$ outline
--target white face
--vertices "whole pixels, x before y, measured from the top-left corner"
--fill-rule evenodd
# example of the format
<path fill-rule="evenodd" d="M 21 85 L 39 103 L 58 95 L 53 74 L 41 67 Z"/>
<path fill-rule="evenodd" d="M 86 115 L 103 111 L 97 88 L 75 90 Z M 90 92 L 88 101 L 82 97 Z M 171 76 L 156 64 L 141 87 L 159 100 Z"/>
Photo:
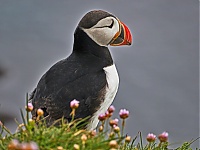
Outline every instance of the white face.
<path fill-rule="evenodd" d="M 109 43 L 113 38 L 117 32 L 119 32 L 120 28 L 119 30 L 119 23 L 116 18 L 112 17 L 107 17 L 102 19 L 97 23 L 97 24 L 92 27 L 88 29 L 84 29 L 83 27 L 83 31 L 86 32 L 87 35 L 94 41 L 99 45 L 102 46 L 107 46 Z"/>

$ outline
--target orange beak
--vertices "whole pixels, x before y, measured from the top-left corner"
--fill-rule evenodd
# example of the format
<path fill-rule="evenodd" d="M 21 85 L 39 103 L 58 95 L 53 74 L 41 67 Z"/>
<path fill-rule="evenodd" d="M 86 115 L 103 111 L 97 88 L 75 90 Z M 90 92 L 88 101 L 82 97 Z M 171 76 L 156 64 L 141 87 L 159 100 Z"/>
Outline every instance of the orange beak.
<path fill-rule="evenodd" d="M 116 33 L 114 37 L 110 43 L 111 46 L 116 46 L 127 45 L 131 45 L 132 41 L 132 37 L 131 33 L 129 29 L 125 24 L 118 20 L 120 25 L 120 28 L 119 32 Z"/>

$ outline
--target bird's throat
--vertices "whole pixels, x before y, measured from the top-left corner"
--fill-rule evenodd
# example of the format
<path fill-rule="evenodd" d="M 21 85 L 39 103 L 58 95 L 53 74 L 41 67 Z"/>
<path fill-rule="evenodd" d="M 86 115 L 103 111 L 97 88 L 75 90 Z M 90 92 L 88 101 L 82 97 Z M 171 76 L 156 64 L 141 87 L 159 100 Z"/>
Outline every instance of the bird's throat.
<path fill-rule="evenodd" d="M 99 45 L 90 38 L 83 30 L 78 27 L 77 28 L 74 34 L 74 38 L 73 53 L 78 53 L 82 55 L 80 56 L 89 55 L 93 55 L 93 56 L 98 58 L 102 60 L 102 63 L 104 63 L 104 66 L 109 66 L 113 64 L 113 61 L 110 53 L 108 47 L 102 46 Z"/>

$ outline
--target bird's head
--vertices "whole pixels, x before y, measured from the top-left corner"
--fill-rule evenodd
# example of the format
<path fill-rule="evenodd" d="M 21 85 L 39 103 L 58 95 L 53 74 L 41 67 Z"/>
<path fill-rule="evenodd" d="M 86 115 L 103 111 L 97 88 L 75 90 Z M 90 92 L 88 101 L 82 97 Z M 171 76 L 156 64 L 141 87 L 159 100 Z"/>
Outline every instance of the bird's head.
<path fill-rule="evenodd" d="M 132 36 L 130 31 L 128 27 L 116 17 L 113 15 L 107 12 L 100 10 L 95 10 L 87 13 L 81 20 L 78 25 L 78 27 L 82 29 L 89 37 L 99 45 L 102 46 L 107 46 L 109 45 L 114 46 L 127 45 L 131 45 L 132 41 Z"/>

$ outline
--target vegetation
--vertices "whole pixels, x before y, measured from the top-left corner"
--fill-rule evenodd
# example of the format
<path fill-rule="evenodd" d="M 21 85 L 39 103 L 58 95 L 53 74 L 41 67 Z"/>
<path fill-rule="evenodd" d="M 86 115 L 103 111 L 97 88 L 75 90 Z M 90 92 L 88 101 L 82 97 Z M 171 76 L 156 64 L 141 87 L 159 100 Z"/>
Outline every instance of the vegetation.
<path fill-rule="evenodd" d="M 112 119 L 112 115 L 115 110 L 114 106 L 110 106 L 107 112 L 99 115 L 100 125 L 98 128 L 98 131 L 89 131 L 81 129 L 84 124 L 84 119 L 80 120 L 76 120 L 72 119 L 71 123 L 67 123 L 63 118 L 55 122 L 60 125 L 55 126 L 55 124 L 49 127 L 46 126 L 45 120 L 43 117 L 43 111 L 39 108 L 37 112 L 38 116 L 36 120 L 29 119 L 29 114 L 33 109 L 32 104 L 27 102 L 25 114 L 21 109 L 21 114 L 23 122 L 21 124 L 17 122 L 18 126 L 16 133 L 12 134 L 4 125 L 1 121 L 0 124 L 1 128 L 0 141 L 0 149 L 5 150 L 57 150 L 118 150 L 116 149 L 123 150 L 167 150 L 169 145 L 168 140 L 168 133 L 166 132 L 161 133 L 157 138 L 153 133 L 149 133 L 146 138 L 148 144 L 143 144 L 143 140 L 140 132 L 133 138 L 127 135 L 124 135 L 123 132 L 125 125 L 126 120 L 129 116 L 129 111 L 125 109 L 120 110 L 119 114 L 121 125 L 119 125 L 119 119 Z M 79 101 L 74 100 L 69 104 L 72 109 L 71 115 L 73 119 L 77 110 L 79 105 Z M 188 142 L 183 143 L 182 146 L 177 148 L 177 150 L 192 150 L 190 147 L 194 141 Z"/>

